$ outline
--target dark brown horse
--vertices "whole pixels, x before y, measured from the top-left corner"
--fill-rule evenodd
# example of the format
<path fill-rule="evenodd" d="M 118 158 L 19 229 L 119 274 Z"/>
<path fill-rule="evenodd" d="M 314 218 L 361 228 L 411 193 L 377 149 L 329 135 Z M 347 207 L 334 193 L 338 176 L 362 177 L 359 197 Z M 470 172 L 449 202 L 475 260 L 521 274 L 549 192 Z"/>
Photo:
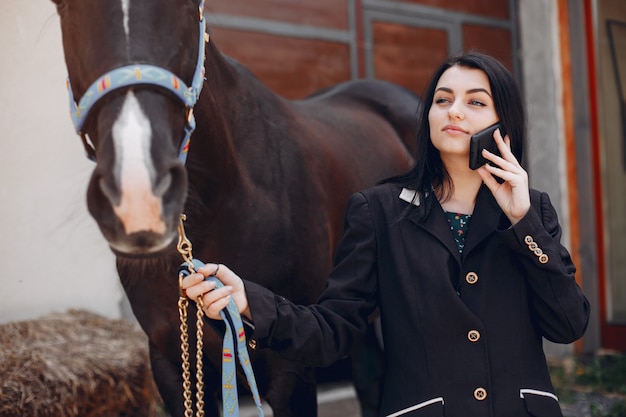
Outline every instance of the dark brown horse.
<path fill-rule="evenodd" d="M 415 137 L 414 116 L 419 101 L 414 94 L 395 85 L 376 81 L 354 81 L 335 86 L 301 101 L 288 101 L 273 93 L 243 67 L 226 56 L 211 41 L 206 44 L 205 82 L 195 109 L 196 125 L 185 166 L 177 157 L 186 124 L 186 114 L 180 100 L 165 89 L 149 85 L 133 85 L 116 90 L 97 101 L 80 129 L 97 161 L 87 192 L 88 208 L 117 257 L 118 272 L 136 318 L 148 336 L 153 374 L 166 405 L 173 416 L 183 416 L 179 336 L 177 268 L 182 261 L 175 248 L 178 220 L 183 210 L 187 215 L 186 227 L 197 259 L 224 262 L 240 274 L 298 303 L 312 303 L 323 289 L 337 241 L 342 232 L 345 203 L 351 193 L 411 167 L 410 145 Z M 71 91 L 76 99 L 83 97 L 92 83 L 114 68 L 144 63 L 165 69 L 191 85 L 198 57 L 198 25 L 200 0 L 53 0 L 58 6 Z M 278 416 L 316 416 L 315 380 L 312 370 L 284 361 L 268 350 L 251 352 L 260 392 Z M 215 396 L 220 384 L 220 337 L 209 327 L 205 335 L 206 363 L 207 415 L 218 415 Z"/>

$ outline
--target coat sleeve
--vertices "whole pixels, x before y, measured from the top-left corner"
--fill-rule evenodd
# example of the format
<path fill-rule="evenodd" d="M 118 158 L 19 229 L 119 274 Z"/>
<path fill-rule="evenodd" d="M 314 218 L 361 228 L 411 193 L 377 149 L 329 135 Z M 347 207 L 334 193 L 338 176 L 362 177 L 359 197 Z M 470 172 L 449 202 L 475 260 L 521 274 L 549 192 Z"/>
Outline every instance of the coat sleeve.
<path fill-rule="evenodd" d="M 569 253 L 560 241 L 562 232 L 555 209 L 546 193 L 540 193 L 533 190 L 531 194 L 533 203 L 527 215 L 514 226 L 502 232 L 503 238 L 512 249 L 519 254 L 520 263 L 525 270 L 529 291 L 529 300 L 535 324 L 545 338 L 556 343 L 570 343 L 582 337 L 588 324 L 590 310 L 588 301 L 575 281 L 576 270 Z"/>
<path fill-rule="evenodd" d="M 259 285 L 248 281 L 244 281 L 255 329 L 251 337 L 256 340 L 258 348 L 271 348 L 287 359 L 299 361 L 308 366 L 327 366 L 348 355 L 354 337 L 365 332 L 368 315 L 374 310 L 377 301 L 376 250 L 376 240 L 369 208 L 364 196 L 359 193 L 352 196 L 348 203 L 344 235 L 335 254 L 335 266 L 328 278 L 325 290 L 316 304 L 308 306 L 297 305 Z"/>

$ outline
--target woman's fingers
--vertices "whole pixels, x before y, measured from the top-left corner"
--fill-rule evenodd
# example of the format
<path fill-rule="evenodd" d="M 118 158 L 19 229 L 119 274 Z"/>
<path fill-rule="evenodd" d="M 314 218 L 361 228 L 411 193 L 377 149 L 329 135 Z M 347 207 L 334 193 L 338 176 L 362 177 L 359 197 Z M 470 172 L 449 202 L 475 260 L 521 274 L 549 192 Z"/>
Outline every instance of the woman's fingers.
<path fill-rule="evenodd" d="M 205 313 L 209 318 L 217 320 L 217 319 L 221 319 L 220 312 L 226 308 L 228 304 L 231 300 L 232 287 L 225 286 L 205 294 L 202 296 L 203 308 Z"/>
<path fill-rule="evenodd" d="M 511 160 L 515 160 L 515 158 L 510 150 L 510 142 L 507 135 L 504 139 L 501 135 L 500 129 L 496 129 L 493 135 L 493 139 L 496 143 L 500 156 L 488 151 L 487 149 L 482 149 L 481 154 L 487 160 L 498 166 L 502 166 L 506 162 L 510 162 Z"/>
<path fill-rule="evenodd" d="M 202 274 L 206 277 L 213 276 L 218 276 L 220 268 L 226 268 L 224 265 L 212 263 L 211 263 L 203 265 L 201 268 L 199 268 L 198 272 Z"/>
<path fill-rule="evenodd" d="M 191 274 L 183 279 L 182 283 L 182 287 L 190 299 L 197 301 L 198 297 L 202 297 L 203 309 L 208 317 L 214 319 L 221 319 L 219 312 L 227 306 L 231 299 L 233 299 L 240 312 L 251 319 L 244 284 L 240 277 L 223 264 L 217 264 L 211 263 L 203 266 L 195 273 Z M 225 286 L 217 289 L 214 280 L 209 280 L 205 281 L 205 278 L 214 276 Z"/>
<path fill-rule="evenodd" d="M 494 134 L 494 139 L 502 156 L 498 156 L 483 149 L 482 155 L 492 164 L 486 164 L 479 169 L 478 172 L 483 181 L 490 190 L 501 208 L 512 224 L 516 224 L 528 211 L 530 206 L 528 187 L 528 175 L 513 154 L 510 148 L 510 139 L 508 136 L 502 137 L 498 129 Z"/>
<path fill-rule="evenodd" d="M 196 301 L 198 297 L 213 290 L 217 284 L 212 281 L 205 281 L 205 277 L 199 273 L 195 273 L 185 277 L 182 281 L 182 288 L 185 290 L 186 296 L 195 301 Z"/>
<path fill-rule="evenodd" d="M 203 266 L 197 271 L 202 274 L 206 277 L 213 276 L 217 277 L 224 285 L 230 285 L 236 287 L 243 284 L 241 280 L 234 272 L 229 269 L 226 265 L 210 263 Z"/>
<path fill-rule="evenodd" d="M 196 302 L 201 299 L 204 312 L 209 318 L 217 320 L 221 319 L 220 313 L 230 302 L 233 289 L 231 286 L 224 286 L 217 289 L 215 281 L 205 279 L 204 275 L 200 273 L 194 273 L 184 278 L 182 282 L 182 286 L 186 293 L 187 297 Z"/>

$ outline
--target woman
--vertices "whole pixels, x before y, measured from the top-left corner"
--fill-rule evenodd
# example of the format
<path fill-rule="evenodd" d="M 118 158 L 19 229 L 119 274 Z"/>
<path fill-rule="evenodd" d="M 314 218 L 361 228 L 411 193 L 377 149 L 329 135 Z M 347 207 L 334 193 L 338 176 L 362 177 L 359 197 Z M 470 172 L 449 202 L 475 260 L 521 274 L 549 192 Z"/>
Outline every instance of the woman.
<path fill-rule="evenodd" d="M 440 416 L 467 417 L 562 416 L 551 382 L 542 347 L 542 337 L 558 343 L 570 343 L 584 335 L 590 308 L 574 279 L 575 268 L 567 250 L 560 244 L 561 230 L 555 210 L 546 194 L 529 188 L 527 174 L 520 164 L 525 137 L 524 109 L 517 85 L 504 66 L 489 56 L 472 53 L 450 59 L 439 68 L 426 92 L 420 115 L 416 163 L 412 171 L 352 196 L 348 204 L 345 232 L 336 254 L 336 265 L 328 278 L 327 288 L 315 306 L 298 306 L 264 288 L 241 279 L 227 267 L 210 264 L 182 281 L 189 297 L 195 300 L 202 295 L 206 315 L 219 320 L 219 313 L 232 296 L 243 315 L 254 322 L 253 337 L 259 348 L 272 348 L 287 358 L 315 366 L 326 366 L 347 355 L 354 336 L 366 330 L 367 317 L 377 306 L 380 310 L 385 348 L 385 375 L 380 416 Z M 474 171 L 468 168 L 470 136 L 498 122 L 508 134 L 503 138 L 499 129 L 492 136 L 502 157 L 484 150 L 481 154 L 490 162 Z M 227 286 L 213 292 L 213 283 L 202 280 L 213 273 Z"/>

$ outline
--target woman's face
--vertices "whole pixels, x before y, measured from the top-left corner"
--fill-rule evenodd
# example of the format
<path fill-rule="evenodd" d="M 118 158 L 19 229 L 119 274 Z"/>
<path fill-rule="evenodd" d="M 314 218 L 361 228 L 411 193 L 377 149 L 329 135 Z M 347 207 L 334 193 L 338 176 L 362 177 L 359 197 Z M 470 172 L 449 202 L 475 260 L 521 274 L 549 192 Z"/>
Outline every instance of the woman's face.
<path fill-rule="evenodd" d="M 469 142 L 472 135 L 497 122 L 498 118 L 492 97 L 489 81 L 486 75 L 482 70 L 457 66 L 452 66 L 443 73 L 438 82 L 428 116 L 430 127 L 430 133 L 432 145 L 439 151 L 444 164 L 457 158 L 469 159 Z"/>

